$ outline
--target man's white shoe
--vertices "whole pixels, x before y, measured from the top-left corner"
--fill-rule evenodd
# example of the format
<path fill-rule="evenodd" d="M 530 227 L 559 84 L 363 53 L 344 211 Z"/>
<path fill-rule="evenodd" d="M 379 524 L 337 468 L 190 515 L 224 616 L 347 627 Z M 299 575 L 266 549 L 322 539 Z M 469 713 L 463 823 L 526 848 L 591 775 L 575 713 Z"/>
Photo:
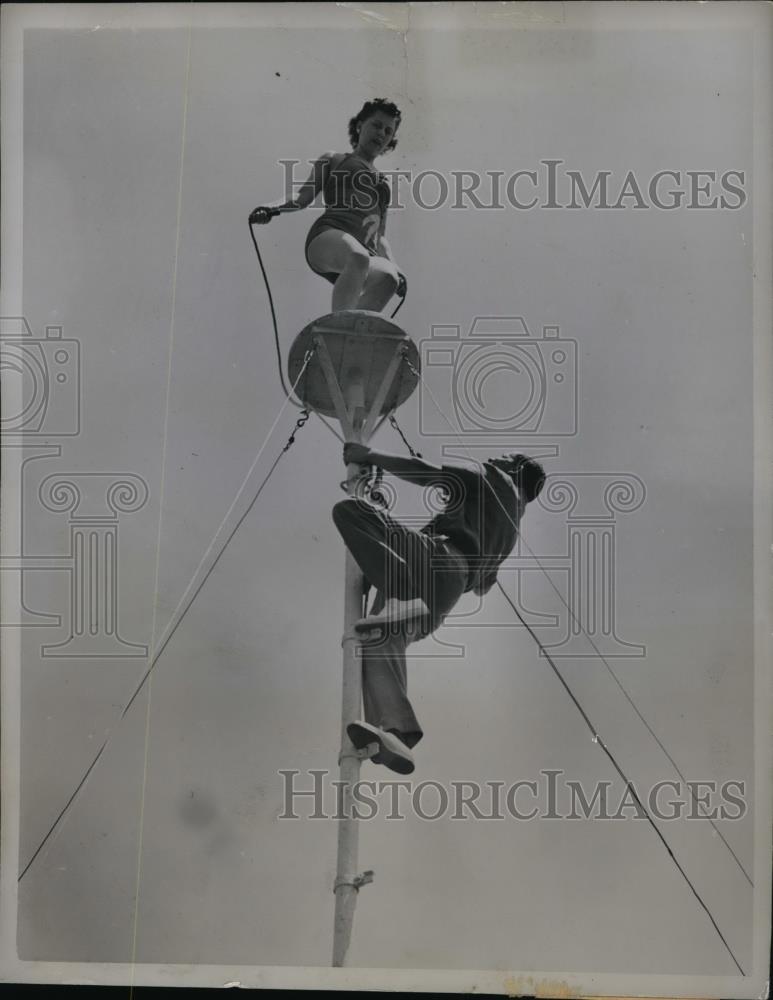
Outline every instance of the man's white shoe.
<path fill-rule="evenodd" d="M 358 632 L 376 628 L 387 628 L 396 629 L 421 623 L 430 617 L 430 610 L 422 599 L 416 599 L 409 601 L 401 601 L 394 599 L 388 599 L 382 611 L 375 615 L 371 615 L 357 621 L 353 627 Z"/>
<path fill-rule="evenodd" d="M 400 774 L 409 774 L 414 771 L 415 765 L 409 748 L 394 734 L 383 730 L 362 721 L 357 721 L 347 725 L 347 733 L 354 746 L 358 749 L 362 749 L 373 743 L 378 743 L 379 751 L 371 758 L 374 763 L 379 763 Z"/>

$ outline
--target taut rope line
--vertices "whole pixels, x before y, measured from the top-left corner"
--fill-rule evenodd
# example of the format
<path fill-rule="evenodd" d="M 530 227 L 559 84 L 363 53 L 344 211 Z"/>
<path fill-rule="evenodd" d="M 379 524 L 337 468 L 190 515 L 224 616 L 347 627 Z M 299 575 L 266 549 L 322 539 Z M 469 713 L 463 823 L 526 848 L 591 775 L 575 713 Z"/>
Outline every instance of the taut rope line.
<path fill-rule="evenodd" d="M 294 443 L 296 433 L 308 421 L 310 414 L 308 410 L 303 409 L 287 442 L 272 464 L 247 507 L 238 519 L 204 573 L 201 569 L 206 563 L 225 522 L 244 491 L 254 469 L 290 398 L 289 394 L 285 399 L 236 496 L 178 604 L 160 640 L 147 669 L 116 722 L 116 726 L 124 719 L 155 667 L 159 659 L 236 532 L 252 508 L 284 455 Z M 92 772 L 109 743 L 115 730 L 110 730 L 80 781 L 18 877 L 19 883 L 62 821 Z M 313 355 L 313 350 L 308 350 L 303 365 L 293 386 L 294 391 Z"/>

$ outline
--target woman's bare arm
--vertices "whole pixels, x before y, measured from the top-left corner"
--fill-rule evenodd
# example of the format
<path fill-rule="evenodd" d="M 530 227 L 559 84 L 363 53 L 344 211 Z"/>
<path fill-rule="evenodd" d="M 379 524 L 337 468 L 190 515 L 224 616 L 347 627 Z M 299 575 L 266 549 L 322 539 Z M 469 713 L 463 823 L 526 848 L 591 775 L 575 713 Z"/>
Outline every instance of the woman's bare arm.
<path fill-rule="evenodd" d="M 279 202 L 269 203 L 264 207 L 273 208 L 281 212 L 289 212 L 301 210 L 309 205 L 316 197 L 322 189 L 325 181 L 325 170 L 332 165 L 336 155 L 332 150 L 323 154 L 314 162 L 312 170 L 306 181 L 302 184 L 294 198 Z"/>

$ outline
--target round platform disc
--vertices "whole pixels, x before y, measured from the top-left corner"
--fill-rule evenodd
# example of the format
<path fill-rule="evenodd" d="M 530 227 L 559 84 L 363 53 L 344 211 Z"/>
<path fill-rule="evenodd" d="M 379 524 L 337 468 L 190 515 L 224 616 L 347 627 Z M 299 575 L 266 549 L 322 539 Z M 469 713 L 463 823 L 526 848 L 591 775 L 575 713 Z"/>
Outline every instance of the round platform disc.
<path fill-rule="evenodd" d="M 291 383 L 295 382 L 302 368 L 306 351 L 314 346 L 315 337 L 323 338 L 339 385 L 344 392 L 355 378 L 362 383 L 365 410 L 370 410 L 396 351 L 403 349 L 407 360 L 420 372 L 420 362 L 417 347 L 401 328 L 378 313 L 361 310 L 350 310 L 328 314 L 313 321 L 297 335 L 288 355 L 288 373 Z M 301 402 L 310 409 L 329 417 L 336 417 L 336 411 L 317 349 L 295 391 Z M 416 388 L 418 379 L 403 360 L 398 368 L 380 411 L 380 415 L 392 411 L 404 402 Z"/>

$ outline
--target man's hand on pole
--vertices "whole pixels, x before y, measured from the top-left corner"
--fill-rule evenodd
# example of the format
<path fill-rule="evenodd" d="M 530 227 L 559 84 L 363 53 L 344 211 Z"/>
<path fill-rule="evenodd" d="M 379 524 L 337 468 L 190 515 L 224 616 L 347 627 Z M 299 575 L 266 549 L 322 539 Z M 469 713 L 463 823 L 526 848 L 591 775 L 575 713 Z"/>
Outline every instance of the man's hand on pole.
<path fill-rule="evenodd" d="M 345 464 L 355 464 L 362 465 L 369 464 L 368 458 L 370 454 L 370 447 L 357 442 L 345 442 L 343 452 L 343 459 Z"/>

